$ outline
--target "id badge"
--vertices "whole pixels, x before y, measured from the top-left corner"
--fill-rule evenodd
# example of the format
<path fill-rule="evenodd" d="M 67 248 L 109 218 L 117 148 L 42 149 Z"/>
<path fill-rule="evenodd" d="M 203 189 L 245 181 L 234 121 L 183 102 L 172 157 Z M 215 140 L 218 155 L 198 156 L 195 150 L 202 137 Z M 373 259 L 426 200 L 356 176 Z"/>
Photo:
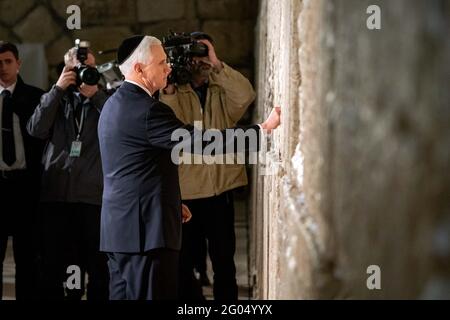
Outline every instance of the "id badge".
<path fill-rule="evenodd" d="M 71 147 L 70 153 L 70 157 L 80 157 L 82 145 L 82 142 L 80 141 L 73 141 Z"/>

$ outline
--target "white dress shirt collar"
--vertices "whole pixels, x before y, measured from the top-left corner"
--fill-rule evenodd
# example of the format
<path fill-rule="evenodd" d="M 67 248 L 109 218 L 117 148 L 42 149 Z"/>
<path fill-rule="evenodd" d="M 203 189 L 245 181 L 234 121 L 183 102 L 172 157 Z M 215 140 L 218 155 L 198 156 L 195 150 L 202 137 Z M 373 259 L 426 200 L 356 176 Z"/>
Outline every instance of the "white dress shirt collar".
<path fill-rule="evenodd" d="M 13 94 L 17 84 L 17 81 L 10 86 L 6 88 L 1 85 L 0 86 L 0 94 L 5 90 L 7 90 L 11 92 L 11 96 Z"/>
<path fill-rule="evenodd" d="M 144 90 L 149 96 L 153 98 L 153 96 L 149 90 L 140 84 L 136 82 L 129 80 L 125 80 L 125 82 L 128 82 L 137 86 Z"/>

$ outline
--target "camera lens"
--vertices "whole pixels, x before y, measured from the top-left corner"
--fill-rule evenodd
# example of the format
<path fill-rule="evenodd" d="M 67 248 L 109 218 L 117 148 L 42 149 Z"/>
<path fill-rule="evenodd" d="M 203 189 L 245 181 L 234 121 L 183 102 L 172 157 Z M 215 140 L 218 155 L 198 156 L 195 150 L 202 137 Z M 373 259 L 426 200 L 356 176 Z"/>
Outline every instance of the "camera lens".
<path fill-rule="evenodd" d="M 82 82 L 88 85 L 97 85 L 100 79 L 100 75 L 97 69 L 93 67 L 84 67 L 80 72 L 80 78 Z"/>
<path fill-rule="evenodd" d="M 205 44 L 198 42 L 197 42 L 190 47 L 190 54 L 193 56 L 200 57 L 204 57 L 208 56 L 208 48 Z"/>

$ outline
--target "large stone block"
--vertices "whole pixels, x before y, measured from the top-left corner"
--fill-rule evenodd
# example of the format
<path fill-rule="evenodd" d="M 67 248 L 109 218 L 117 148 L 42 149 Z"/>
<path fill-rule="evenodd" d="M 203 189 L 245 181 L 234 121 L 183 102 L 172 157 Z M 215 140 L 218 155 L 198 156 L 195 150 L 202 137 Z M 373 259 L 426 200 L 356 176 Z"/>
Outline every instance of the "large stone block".
<path fill-rule="evenodd" d="M 8 25 L 13 25 L 29 11 L 33 7 L 35 0 L 25 0 L 21 1 L 11 0 L 2 0 L 0 3 L 0 21 Z"/>
<path fill-rule="evenodd" d="M 197 12 L 197 5 L 196 0 L 185 0 L 185 11 L 184 18 L 187 19 L 195 19 L 199 18 Z"/>
<path fill-rule="evenodd" d="M 273 150 L 284 155 L 293 141 L 297 146 L 294 156 L 282 156 L 283 175 L 264 177 L 264 183 L 256 188 L 256 203 L 263 203 L 262 214 L 264 218 L 262 230 L 267 230 L 273 246 L 261 254 L 269 257 L 262 279 L 268 279 L 269 298 L 297 299 L 308 298 L 387 299 L 448 298 L 450 278 L 449 213 L 450 171 L 450 144 L 448 75 L 450 68 L 446 7 L 439 1 L 418 2 L 377 0 L 300 1 L 300 7 L 289 6 L 296 2 L 269 0 L 262 2 L 259 36 L 258 113 L 265 113 L 267 106 L 282 100 L 282 127 L 275 131 Z M 382 30 L 373 31 L 366 28 L 366 8 L 372 4 L 379 4 L 382 10 Z M 380 266 L 382 290 L 371 290 L 367 287 L 368 269 L 372 265 Z M 297 123 L 300 130 L 287 130 L 293 123 Z M 297 67 L 300 77 L 294 75 Z"/>
<path fill-rule="evenodd" d="M 243 21 L 206 21 L 203 26 L 203 31 L 211 35 L 214 41 L 215 49 L 219 58 L 231 65 L 248 65 L 252 60 L 253 54 L 254 22 L 250 20 Z"/>
<path fill-rule="evenodd" d="M 66 0 L 52 0 L 51 3 L 56 12 L 62 19 L 66 20 L 69 15 L 65 12 L 70 5 L 78 5 L 81 10 L 81 27 L 90 26 L 97 24 L 107 25 L 128 24 L 132 24 L 136 22 L 136 0 Z"/>
<path fill-rule="evenodd" d="M 53 66 L 63 61 L 64 54 L 72 47 L 74 46 L 74 44 L 73 40 L 69 37 L 65 35 L 63 35 L 58 39 L 50 45 L 47 47 L 46 52 L 47 62 L 48 60 L 49 65 Z"/>
<path fill-rule="evenodd" d="M 197 7 L 199 19 L 252 19 L 256 18 L 258 6 L 258 0 L 198 0 Z"/>
<path fill-rule="evenodd" d="M 186 4 L 184 0 L 154 0 L 150 1 L 146 0 L 138 0 L 137 4 L 138 16 L 138 21 L 143 23 L 150 22 L 166 20 L 170 20 L 181 19 L 184 17 Z"/>
<path fill-rule="evenodd" d="M 22 41 L 15 36 L 11 31 L 6 28 L 4 28 L 0 27 L 0 40 L 7 41 L 17 44 L 21 43 Z"/>
<path fill-rule="evenodd" d="M 23 42 L 41 42 L 46 44 L 55 38 L 59 34 L 61 33 L 66 26 L 65 25 L 59 25 L 54 21 L 52 16 L 46 8 L 42 6 L 40 6 L 35 9 L 24 19 L 14 28 L 15 33 L 20 37 Z"/>
<path fill-rule="evenodd" d="M 9 30 L 5 28 L 1 27 L 0 28 L 0 39 L 4 41 L 10 41 L 9 36 Z"/>
<path fill-rule="evenodd" d="M 174 21 L 165 21 L 149 25 L 143 28 L 143 33 L 145 34 L 154 36 L 161 40 L 169 33 L 169 30 L 171 30 L 178 33 L 183 32 L 193 32 L 191 31 L 199 30 L 200 26 L 200 22 L 197 20 L 176 20 Z"/>

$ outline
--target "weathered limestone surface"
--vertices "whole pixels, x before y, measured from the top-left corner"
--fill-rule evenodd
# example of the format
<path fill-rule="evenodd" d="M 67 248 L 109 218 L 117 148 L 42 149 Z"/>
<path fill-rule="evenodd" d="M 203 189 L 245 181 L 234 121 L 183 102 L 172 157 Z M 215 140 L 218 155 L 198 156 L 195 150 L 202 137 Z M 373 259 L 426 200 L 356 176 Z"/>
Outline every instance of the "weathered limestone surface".
<path fill-rule="evenodd" d="M 281 155 L 281 163 L 276 174 L 254 178 L 259 182 L 253 193 L 253 220 L 256 227 L 252 237 L 253 269 L 259 298 L 307 299 L 321 298 L 449 298 L 450 230 L 450 92 L 448 88 L 450 69 L 450 48 L 448 38 L 450 14 L 448 1 L 376 1 L 344 0 L 284 1 L 262 0 L 258 22 L 258 118 L 262 119 L 275 103 L 283 106 L 283 127 L 274 134 L 273 155 Z M 369 31 L 366 26 L 366 8 L 374 3 L 382 8 L 382 30 Z M 381 267 L 381 290 L 368 290 L 366 269 L 370 264 Z M 259 174 L 265 168 L 261 166 L 254 171 Z"/>
<path fill-rule="evenodd" d="M 139 22 L 146 22 L 166 20 L 177 19 L 184 17 L 185 11 L 185 6 L 183 2 L 178 0 L 156 0 L 150 1 L 142 0 L 138 0 L 137 4 L 138 6 L 138 18 Z"/>
<path fill-rule="evenodd" d="M 61 31 L 58 27 L 58 25 L 53 21 L 49 11 L 43 6 L 38 6 L 24 19 L 14 27 L 14 32 L 25 42 L 42 42 L 47 43 L 53 40 Z"/>
<path fill-rule="evenodd" d="M 21 18 L 34 6 L 34 0 L 26 0 L 20 1 L 20 5 L 18 5 L 17 1 L 13 0 L 2 0 L 0 3 L 0 12 L 4 12 L 6 14 L 2 14 L 2 22 L 10 26 L 17 22 Z"/>

